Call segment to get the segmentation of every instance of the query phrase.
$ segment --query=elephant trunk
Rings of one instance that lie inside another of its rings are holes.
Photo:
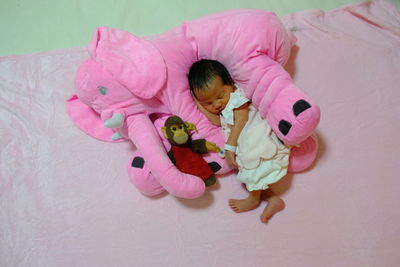
[[[127,117],[128,133],[129,137],[133,142],[142,155],[151,172],[163,187],[171,194],[178,197],[191,199],[199,197],[205,192],[205,183],[198,177],[180,172],[172,163],[168,157],[159,135],[149,117],[144,114],[137,114]]]

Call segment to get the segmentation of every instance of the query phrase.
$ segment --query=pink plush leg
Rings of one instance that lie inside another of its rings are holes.
[[[133,155],[129,161],[129,164],[127,170],[131,181],[140,192],[148,196],[155,196],[166,191],[154,177],[145,163],[139,151],[136,151]]]
[[[158,133],[154,126],[154,125],[146,114],[137,114],[127,118],[127,121],[129,136],[137,148],[141,153],[145,161],[146,162],[140,165],[146,166],[150,169],[153,176],[155,177],[162,187],[172,195],[183,198],[187,198],[191,199],[199,197],[204,194],[205,188],[203,180],[198,177],[180,172],[173,164],[168,157],[165,149],[161,141]]]
[[[290,145],[296,145],[303,141],[311,135],[319,122],[320,118],[320,110],[318,106],[312,102],[313,101],[294,85],[290,85],[282,90],[276,97],[274,101],[269,108],[266,117],[268,122],[273,130],[284,143]]]
[[[300,147],[293,147],[290,154],[288,172],[300,172],[306,169],[311,166],[315,159],[317,154],[318,148],[318,141],[315,133],[309,137],[304,141],[300,145]]]

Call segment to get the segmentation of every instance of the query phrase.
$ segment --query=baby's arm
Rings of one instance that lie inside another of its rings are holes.
[[[248,120],[248,114],[249,110],[248,107],[248,103],[245,104],[238,108],[234,109],[234,124],[231,130],[231,132],[226,143],[226,144],[237,147],[237,142],[241,132]],[[226,158],[229,164],[234,167],[238,169],[238,166],[235,159],[235,153],[231,151],[227,150],[226,153]]]
[[[221,126],[220,118],[219,115],[213,114],[209,112],[202,106],[200,104],[194,96],[192,96],[196,104],[199,109],[207,118],[212,124],[217,126]]]

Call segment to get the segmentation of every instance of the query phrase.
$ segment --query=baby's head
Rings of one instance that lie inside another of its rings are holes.
[[[208,60],[204,59],[194,63],[191,67],[188,76],[190,88],[194,96],[203,107],[209,112],[215,114],[219,114],[224,109],[228,102],[230,97],[230,93],[234,91],[234,83],[227,69],[220,62],[213,60]]]

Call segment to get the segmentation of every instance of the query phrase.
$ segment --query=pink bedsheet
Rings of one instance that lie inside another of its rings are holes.
[[[73,91],[73,80],[77,65],[88,56],[83,49],[73,49],[32,55],[0,58],[0,266],[289,266],[398,266],[400,237],[400,184],[397,153],[400,148],[400,15],[390,1],[378,0],[349,6],[328,12],[313,10],[291,14],[283,18],[285,24],[295,32],[299,42],[287,67],[299,86],[321,106],[322,119],[319,128],[320,148],[317,162],[310,171],[289,176],[273,187],[286,201],[288,207],[264,226],[258,218],[265,204],[253,211],[237,215],[228,208],[228,198],[244,197],[246,193],[233,174],[219,179],[219,184],[208,191],[204,197],[194,200],[180,200],[169,195],[153,198],[142,196],[130,183],[125,171],[126,160],[135,149],[130,143],[103,143],[87,136],[73,125],[64,109],[64,102]]]

